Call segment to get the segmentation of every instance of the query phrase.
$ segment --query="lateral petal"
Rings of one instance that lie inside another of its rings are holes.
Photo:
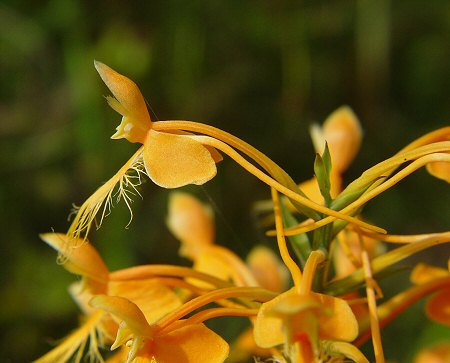
[[[165,315],[181,305],[181,301],[173,291],[167,287],[156,281],[148,280],[137,280],[133,281],[111,281],[109,284],[109,289],[108,294],[112,296],[120,296],[129,300],[138,306],[143,313],[148,323],[151,324],[155,322]]]
[[[191,184],[202,185],[211,179],[216,175],[217,171],[214,160],[207,148],[198,142],[193,140],[186,136],[159,132],[154,130],[150,130],[147,135],[144,145],[144,149],[143,154],[145,167],[150,178],[158,185],[165,188],[175,188]]]
[[[434,162],[427,164],[426,168],[429,173],[435,177],[443,180],[447,182],[448,183],[450,183],[450,163],[445,161],[436,161],[438,162]]]
[[[161,363],[219,363],[224,362],[229,352],[229,347],[225,340],[204,325],[202,324],[192,324],[172,331],[166,335],[157,337],[153,354],[156,362]]]
[[[170,230],[181,243],[180,254],[193,259],[200,251],[202,247],[213,244],[215,231],[214,232],[213,214],[212,209],[188,193],[174,192],[170,194],[169,203],[169,210],[166,222]]]
[[[200,272],[205,273],[220,279],[227,281],[231,280],[234,274],[233,270],[221,257],[216,255],[213,249],[208,248],[198,254],[194,261],[193,269]],[[189,281],[196,286],[206,288],[212,286],[207,283],[201,281],[188,279]]]
[[[260,286],[269,290],[277,292],[280,292],[284,290],[289,278],[288,272],[285,266],[279,259],[273,251],[267,247],[260,245],[252,249],[247,257],[247,263],[250,269]]]
[[[326,339],[346,341],[353,341],[358,335],[358,323],[354,314],[349,305],[345,300],[324,294],[312,293],[315,298],[319,300],[321,305],[324,309],[324,314],[320,314],[318,317],[319,327],[319,337],[322,339]]]
[[[140,336],[144,336],[149,335],[151,329],[143,313],[136,304],[125,298],[117,296],[97,295],[91,299],[90,304],[95,308],[103,310],[109,313],[121,321],[124,321],[130,331],[134,334]]]
[[[295,289],[291,289],[284,293],[267,302],[262,304],[254,323],[254,338],[257,345],[262,348],[270,348],[284,343],[286,338],[284,332],[282,319],[278,316],[271,314],[278,304],[282,303],[282,301],[286,299],[286,296],[291,296],[295,294]]]
[[[60,253],[67,260],[63,265],[65,269],[75,274],[87,277],[99,282],[107,282],[108,278],[109,272],[102,258],[91,244],[82,239],[75,239],[70,237],[65,234],[57,233],[47,233],[43,234],[40,234],[40,238]]]

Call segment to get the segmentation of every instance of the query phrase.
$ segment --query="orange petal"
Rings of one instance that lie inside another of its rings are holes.
[[[205,145],[206,149],[207,148],[215,162],[217,163],[223,160],[223,158],[219,151],[213,147],[208,145]],[[171,134],[184,135],[195,135],[194,133],[181,130],[171,130],[170,132]]]
[[[305,193],[308,198],[317,203],[322,205],[324,204],[324,200],[322,195],[321,195],[317,180],[315,177],[312,178],[299,184],[300,189]]]
[[[445,325],[450,326],[450,289],[444,289],[432,296],[428,301],[426,305],[426,312],[429,318],[440,323]]]
[[[330,192],[332,198],[336,198],[342,191],[342,186],[343,182],[341,174],[337,171],[332,170],[330,176],[330,183],[331,187]]]
[[[269,290],[277,292],[283,291],[288,281],[288,271],[271,249],[263,246],[258,246],[253,248],[247,257],[247,263],[250,269],[260,286]]]
[[[318,322],[319,336],[322,339],[330,339],[348,341],[354,340],[358,334],[358,323],[348,303],[341,299],[323,294],[313,293],[306,295],[299,295],[294,288],[266,303],[262,304],[254,325],[254,334],[256,343],[261,347],[268,348],[284,343],[285,339],[283,324],[291,322],[296,324],[301,323],[301,319],[294,319],[295,315],[302,314],[309,311],[316,316]],[[303,331],[302,326],[293,326],[288,329],[294,333]]]
[[[108,66],[98,61],[94,61],[95,67],[102,79],[115,97],[125,109],[129,112],[129,116],[145,122],[150,121],[150,118],[145,101],[137,85],[131,80],[115,71]]]
[[[126,138],[132,142],[143,142],[146,132],[151,128],[151,122],[145,101],[137,85],[130,79],[118,73],[106,65],[98,61],[94,61],[95,67],[103,80],[117,100],[108,97],[108,102],[112,108],[124,116],[121,123],[117,129],[116,134],[111,138]]]
[[[323,132],[325,140],[328,142],[329,147],[332,158],[333,167],[335,171],[341,173],[347,169],[359,150],[362,138],[362,130],[358,119],[352,110],[348,106],[343,106],[332,113],[326,120],[323,125]]]
[[[342,106],[328,116],[323,125],[321,130],[317,127],[313,128],[311,132],[316,152],[322,153],[325,145],[325,140],[328,144],[332,160],[332,166],[335,172],[341,173],[347,169],[359,150],[362,138],[362,130],[358,119],[352,110],[347,106]]]
[[[158,185],[167,188],[175,188],[191,184],[202,185],[214,177],[217,171],[214,160],[207,148],[198,142],[193,140],[186,136],[158,132],[153,130],[150,130],[145,141],[143,154],[145,167],[150,178]]]
[[[104,283],[108,281],[109,272],[101,257],[92,245],[83,239],[76,239],[74,243],[73,238],[69,237],[65,234],[55,233],[46,233],[39,235],[41,239],[63,255],[67,260],[63,265],[65,269],[75,274],[88,277],[96,281]],[[75,247],[68,247],[70,246],[77,246]]]
[[[443,180],[447,182],[448,183],[450,183],[450,163],[448,162],[442,161],[438,161],[436,162],[428,163],[426,167],[428,172],[435,177]]]
[[[216,255],[214,249],[207,248],[196,256],[193,268],[195,270],[213,276],[222,280],[228,281],[232,279],[234,272],[227,262],[220,256]],[[196,286],[205,288],[212,287],[208,284],[194,279],[188,281]]]
[[[227,343],[217,334],[202,324],[193,324],[172,331],[166,335],[157,337],[154,348],[153,355],[157,363],[172,363],[176,362],[191,363],[220,363],[224,361],[228,355],[229,347]]]
[[[317,203],[323,205],[324,203],[324,199],[321,193],[315,176],[312,178],[299,184],[300,189],[305,193],[308,198]],[[342,178],[340,174],[332,169],[330,176],[330,183],[331,187],[330,192],[333,199],[342,191]]]
[[[267,302],[262,304],[254,324],[254,338],[257,345],[262,348],[270,348],[284,343],[286,339],[283,328],[283,320],[279,317],[273,315],[273,310],[289,296],[290,296],[296,293],[295,289],[291,289],[284,293]]]
[[[128,328],[137,336],[147,336],[151,334],[151,329],[143,313],[136,304],[125,298],[117,296],[98,295],[91,299],[90,304],[95,308],[103,310],[111,314],[119,320],[125,322]]]
[[[279,317],[283,323],[283,330],[285,334],[285,339],[293,350],[290,355],[292,360],[296,362],[299,361],[312,362],[314,354],[318,347],[319,327],[319,322],[317,316],[321,314],[322,307],[318,301],[311,294],[303,295],[296,293],[291,294],[286,294],[284,298],[278,304],[274,306],[272,311],[268,311],[268,315],[273,315]]]
[[[214,232],[213,213],[210,207],[202,203],[194,197],[189,194],[180,192],[174,192],[170,194],[169,205],[169,212],[166,222],[171,232],[182,242],[182,246],[180,250],[180,255],[193,259],[200,251],[203,246],[213,244],[214,238]]]
[[[165,315],[181,305],[181,301],[173,291],[165,286],[155,281],[149,280],[132,280],[130,281],[111,281],[109,284],[108,294],[112,296],[120,296],[129,300],[138,306],[143,313],[148,323],[151,324],[155,322]]]
[[[231,280],[235,286],[258,286],[257,282],[247,265],[238,256],[228,249],[224,247],[215,245],[205,247],[196,257],[194,265],[194,270],[225,280]],[[200,287],[209,287],[210,285],[194,280],[193,284]]]
[[[349,305],[345,300],[324,294],[313,293],[312,295],[319,300],[321,305],[324,309],[324,314],[318,315],[319,327],[319,337],[325,339],[347,341],[353,341],[358,335],[359,328],[358,327],[358,323],[354,314]]]

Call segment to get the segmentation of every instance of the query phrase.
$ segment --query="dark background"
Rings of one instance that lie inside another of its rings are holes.
[[[450,4],[447,0],[349,1],[156,1],[1,1],[0,6],[0,222],[1,231],[0,362],[28,362],[47,351],[50,343],[66,334],[77,324],[77,308],[67,293],[67,285],[76,279],[55,263],[56,253],[39,240],[38,233],[54,230],[64,233],[72,203],[80,205],[100,184],[114,174],[138,146],[109,139],[121,117],[108,107],[103,97],[109,93],[92,66],[96,58],[136,81],[159,119],[187,119],[211,124],[237,135],[270,156],[298,181],[311,178],[314,155],[308,132],[309,123],[323,121],[327,115],[342,104],[349,104],[360,118],[365,135],[361,151],[345,177],[349,182],[365,169],[386,158],[423,133],[450,124]],[[120,204],[99,230],[90,236],[112,270],[140,263],[188,263],[177,256],[178,244],[164,226],[168,192],[148,182],[142,187],[143,200],[137,199],[133,207],[135,218],[127,231],[128,211]],[[253,202],[269,197],[268,188],[226,160],[220,164],[218,176],[203,187],[185,188],[207,201],[214,201],[217,215],[218,241],[244,256],[254,243],[273,243],[259,230],[251,211]],[[364,213],[369,220],[395,233],[423,233],[448,229],[450,199],[447,186],[422,170],[371,203]],[[448,329],[425,322],[420,304],[386,330],[384,337],[387,358],[406,363],[423,344],[450,335]],[[387,296],[397,290],[391,286],[407,283],[407,273],[400,273],[383,285]],[[434,262],[445,266],[449,249],[443,248]],[[215,327],[226,335],[231,333],[216,323]]]

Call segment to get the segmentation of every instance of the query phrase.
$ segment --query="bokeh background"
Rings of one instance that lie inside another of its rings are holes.
[[[347,182],[427,131],[450,124],[450,4],[447,0],[311,1],[105,1],[52,0],[48,1],[22,1],[0,1],[0,221],[1,233],[0,362],[28,362],[46,352],[52,344],[76,326],[78,310],[67,293],[67,285],[75,279],[55,262],[56,253],[39,240],[38,234],[52,230],[63,232],[68,228],[67,218],[73,203],[80,205],[101,183],[111,177],[138,146],[108,139],[121,119],[102,98],[109,93],[92,67],[95,58],[136,80],[158,119],[187,119],[211,124],[237,135],[269,155],[300,182],[312,176],[313,150],[307,130],[312,122],[322,122],[327,115],[342,104],[349,104],[360,118],[365,134],[362,150],[346,175]],[[148,182],[141,188],[144,199],[134,202],[134,220],[127,230],[128,212],[122,205],[117,206],[99,231],[90,235],[112,270],[138,263],[187,263],[176,255],[178,244],[164,225],[168,192]],[[267,188],[227,159],[219,167],[218,176],[204,187],[186,188],[204,200],[215,204],[218,241],[244,256],[254,243],[274,244],[262,232],[252,212],[253,202],[269,197]],[[446,183],[430,178],[423,169],[372,203],[366,209],[367,218],[397,234],[448,230],[450,197]],[[419,303],[384,332],[387,358],[407,363],[418,348],[438,339],[450,338],[449,330],[426,321]],[[407,272],[401,272],[383,284],[385,295],[393,294],[393,285],[407,284]],[[449,255],[446,247],[421,255],[444,267]],[[222,334],[233,335],[230,329]]]

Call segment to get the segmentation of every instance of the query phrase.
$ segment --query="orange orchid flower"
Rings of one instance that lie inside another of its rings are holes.
[[[201,323],[191,324],[186,325],[181,322],[173,324],[170,330],[158,331],[148,323],[144,314],[136,304],[123,297],[99,295],[91,299],[91,305],[110,314],[121,323],[116,339],[111,348],[112,350],[123,345],[128,352],[126,363],[149,363],[153,362],[164,363],[178,362],[183,363],[219,363],[224,361],[228,354],[228,344],[218,335]]]
[[[278,296],[274,299],[262,305],[256,319],[254,329],[254,335],[257,345],[264,348],[268,348],[283,344],[292,362],[318,362],[322,355],[326,353],[320,345],[326,341],[350,342],[358,336],[358,325],[355,317],[349,305],[344,300],[334,297],[309,291],[306,280],[310,279],[309,275],[312,271],[310,266],[320,260],[320,251],[314,251],[309,259],[309,263],[305,268],[305,273],[302,278],[306,282],[301,286],[297,286]],[[360,357],[364,357],[355,346],[351,350]],[[362,358],[358,362],[369,362]]]
[[[111,347],[112,350],[122,346],[122,349],[114,359],[119,359],[125,355],[123,350],[127,350],[125,361],[130,363],[141,362],[178,362],[182,363],[205,362],[222,362],[228,354],[228,344],[221,338],[202,324],[206,320],[222,316],[240,316],[249,317],[257,314],[257,309],[245,307],[259,305],[258,301],[267,301],[273,298],[274,294],[259,288],[250,288],[231,287],[227,288],[220,288],[204,293],[173,310],[157,321],[150,323],[141,307],[125,297],[119,296],[98,295],[93,297],[90,302],[91,306],[110,314],[119,326],[115,340]],[[118,281],[126,281],[131,275],[135,277],[154,272],[144,266],[112,274],[112,278]],[[187,315],[212,303],[223,304],[224,300],[229,298],[246,299],[240,303],[236,303],[229,307],[219,307],[204,309],[186,318]]]
[[[191,349],[205,339],[223,346],[221,339],[201,324],[204,320],[227,315],[251,317],[257,314],[258,301],[266,301],[274,297],[274,293],[258,288],[233,288],[227,282],[188,268],[166,265],[145,265],[109,272],[100,256],[91,244],[78,241],[79,247],[67,250],[67,241],[70,237],[64,234],[48,233],[40,237],[64,256],[65,260],[64,267],[71,272],[80,276],[82,280],[72,285],[70,291],[84,313],[82,325],[62,341],[58,346],[36,361],[36,363],[65,362],[75,355],[75,361],[79,363],[88,340],[90,355],[99,361],[103,360],[97,347],[117,341],[112,347],[116,347],[133,332],[140,336],[139,326],[141,319],[146,324],[157,325],[159,343],[163,341],[153,353],[161,356],[162,362],[172,362],[167,356],[177,359],[183,356],[183,349]],[[174,292],[173,288],[190,291],[200,296],[182,304],[180,296]],[[203,310],[183,321],[177,319],[212,302],[225,306]],[[138,312],[125,324],[119,313],[122,306],[132,306],[131,311]],[[212,287],[211,291],[205,291],[189,283],[190,280],[197,280]],[[128,349],[125,345],[113,359],[121,359]],[[248,299],[243,303],[225,302],[227,298]],[[189,360],[179,360],[179,362],[203,362],[191,354]],[[148,357],[144,356],[128,362],[146,362]],[[197,341],[189,338],[192,334],[198,335]],[[211,358],[211,362],[222,361]],[[172,348],[175,343],[180,349]],[[129,358],[135,353],[127,353]]]
[[[277,191],[272,191],[278,245],[282,259],[290,271],[294,282],[294,287],[271,300],[262,304],[255,321],[254,328],[254,336],[256,344],[263,348],[269,348],[284,344],[284,350],[291,362],[302,363],[319,362],[328,352],[323,348],[330,342],[348,343],[339,347],[345,350],[332,352],[342,357],[351,356],[358,362],[368,362],[359,350],[349,343],[358,336],[358,323],[350,307],[346,301],[339,298],[311,291],[316,268],[325,258],[324,252],[319,250],[312,251],[302,272],[290,256],[285,241]]]
[[[81,280],[72,284],[69,289],[73,299],[76,301],[84,315],[82,325],[65,339],[54,349],[36,361],[36,363],[59,362],[66,362],[78,349],[77,360],[81,359],[81,355],[88,339],[90,339],[90,348],[91,354],[101,360],[100,354],[97,347],[99,341],[103,344],[113,341],[119,327],[108,315],[101,313],[88,304],[94,296],[106,294],[125,297],[140,307],[143,311],[147,320],[153,322],[181,305],[181,301],[173,291],[155,279],[145,279],[133,281],[116,281],[110,278],[110,273],[100,255],[90,243],[79,243],[79,247],[67,251],[67,241],[69,237],[65,234],[51,233],[41,234],[42,239],[57,251],[65,255],[66,259],[63,266],[66,270],[81,277]]]
[[[108,97],[108,102],[112,108],[123,116],[121,124],[117,127],[117,131],[111,138],[116,139],[125,138],[131,142],[138,142],[143,144],[142,154],[146,173],[156,184],[166,188],[175,188],[189,184],[202,184],[214,177],[216,173],[215,161],[220,158],[218,153],[214,153],[215,159],[210,151],[200,143],[176,133],[169,133],[159,132],[153,129],[151,119],[144,99],[136,84],[128,78],[121,75],[102,63],[95,60],[94,64],[102,79],[116,98]]]
[[[204,184],[215,176],[217,171],[215,164],[222,159],[221,152],[227,155],[260,180],[287,196],[299,211],[316,220],[321,218],[320,213],[333,217],[324,223],[329,223],[338,218],[378,232],[383,232],[384,230],[319,204],[307,198],[286,172],[261,152],[233,135],[211,126],[189,121],[151,121],[143,96],[134,82],[102,63],[95,61],[95,67],[115,98],[107,97],[108,102],[112,108],[122,115],[122,121],[112,139],[124,138],[130,141],[143,144],[116,174],[89,197],[76,211],[76,215],[67,235],[76,238],[88,234],[97,214],[101,212],[100,226],[104,217],[110,212],[113,196],[116,195],[116,201],[123,199],[131,211],[130,206],[132,195],[139,194],[137,187],[141,184],[143,175],[148,175],[156,184],[166,188],[175,188],[189,184]]]

